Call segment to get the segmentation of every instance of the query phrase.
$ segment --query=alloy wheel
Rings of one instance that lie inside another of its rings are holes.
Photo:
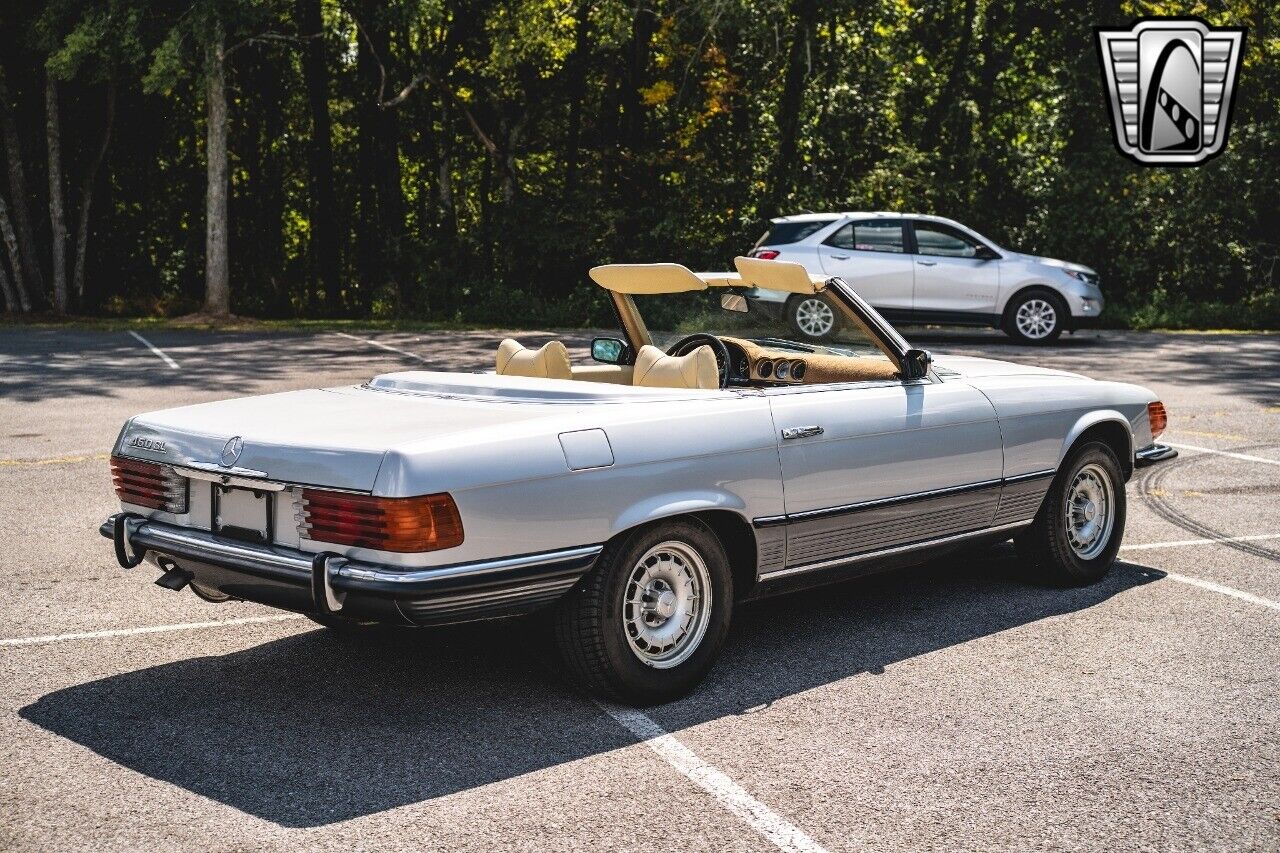
[[[1116,504],[1112,483],[1106,471],[1100,465],[1089,463],[1077,472],[1066,495],[1066,530],[1068,542],[1073,552],[1082,559],[1089,560],[1098,556],[1107,546],[1110,541],[1115,520]]]
[[[1027,300],[1020,305],[1015,316],[1015,324],[1019,332],[1028,339],[1035,340],[1041,340],[1052,334],[1058,323],[1056,308],[1048,300],[1036,297]]]
[[[832,331],[835,323],[834,313],[831,307],[821,299],[812,297],[801,300],[796,306],[795,317],[796,323],[802,332],[813,337],[824,337]]]
[[[712,602],[712,591],[709,569],[700,554],[687,544],[675,540],[663,542],[648,550],[632,568],[624,594],[622,612],[625,633],[630,649],[646,665],[660,669],[670,669],[685,661],[698,647],[708,626]]]

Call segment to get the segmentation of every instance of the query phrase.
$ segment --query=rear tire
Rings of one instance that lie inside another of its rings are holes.
[[[1051,343],[1059,337],[1066,327],[1069,319],[1068,309],[1062,298],[1048,289],[1034,289],[1018,295],[1009,303],[1001,326],[1006,334],[1019,343],[1034,345]]]
[[[641,706],[671,701],[691,691],[712,668],[727,635],[733,604],[733,582],[724,550],[716,534],[696,520],[678,519],[651,524],[619,537],[607,545],[593,569],[559,605],[554,617],[556,645],[568,676],[577,687],[594,696]]]
[[[1077,586],[1091,584],[1103,578],[1113,564],[1122,540],[1127,511],[1124,478],[1120,463],[1113,450],[1103,442],[1091,441],[1076,448],[1070,453],[1055,478],[1031,527],[1014,539],[1019,557],[1029,562],[1034,576],[1040,581],[1059,586]]]

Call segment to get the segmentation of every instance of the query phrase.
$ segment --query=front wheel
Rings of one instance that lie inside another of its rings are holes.
[[[1060,336],[1066,325],[1068,317],[1066,305],[1056,294],[1046,290],[1032,290],[1015,298],[1008,306],[1003,323],[1004,331],[1017,342],[1028,344],[1042,344],[1052,342]]]
[[[727,634],[733,603],[732,579],[725,553],[715,533],[698,521],[679,519],[650,525],[618,538],[606,547],[592,571],[561,603],[555,615],[555,639],[569,678],[585,691],[604,698],[645,705],[671,701],[691,691],[711,669]]]
[[[1036,575],[1042,580],[1056,585],[1073,586],[1093,583],[1105,576],[1114,561],[1122,540],[1127,510],[1124,478],[1118,458],[1109,446],[1101,442],[1089,442],[1073,450],[1056,476],[1032,526],[1017,537],[1015,543],[1019,556],[1030,562]]]
[[[791,326],[803,340],[820,341],[829,339],[839,327],[838,317],[835,309],[825,297],[815,294],[794,296],[786,304],[786,317]]]

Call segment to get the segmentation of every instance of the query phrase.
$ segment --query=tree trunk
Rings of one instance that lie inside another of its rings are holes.
[[[106,110],[102,139],[94,159],[84,177],[81,192],[81,204],[76,239],[73,285],[78,302],[82,302],[84,294],[85,268],[91,208],[97,176],[104,161],[109,147],[114,122],[116,89],[115,82],[110,82],[107,87]]]
[[[586,76],[588,56],[591,47],[589,18],[590,0],[583,0],[578,6],[575,27],[575,45],[565,65],[568,81],[566,85],[569,102],[569,108],[566,151],[565,194],[569,197],[576,195],[581,156],[581,139],[583,104],[586,97]]]
[[[965,0],[958,29],[957,45],[952,56],[947,78],[935,104],[930,111],[921,140],[923,145],[941,147],[941,134],[949,127],[948,119],[955,113],[960,97],[965,74],[970,70],[972,41],[976,12],[976,0]],[[953,150],[960,141],[955,127],[951,127],[947,143]]]
[[[405,207],[399,158],[399,126],[396,109],[382,107],[376,96],[384,67],[388,75],[393,74],[390,37],[385,23],[380,20],[380,6],[371,0],[361,4],[361,22],[366,37],[360,39],[357,57],[357,74],[364,83],[357,112],[361,137],[359,153],[361,212],[358,228],[359,260],[367,271],[361,274],[361,284],[367,288],[366,297],[389,299],[398,309],[403,285],[402,248],[405,225]]]
[[[323,289],[326,314],[336,314],[339,307],[342,264],[342,243],[337,226],[337,205],[334,187],[332,135],[329,107],[329,71],[326,62],[321,9],[321,0],[297,0],[296,11],[299,32],[308,40],[302,56],[303,71],[312,122],[312,131],[309,148],[309,211],[311,230],[308,250],[311,265]]]
[[[378,62],[369,46],[371,21],[368,15],[370,9],[363,5],[358,8],[365,37],[358,40],[356,69],[359,96],[354,110],[358,132],[356,166],[354,178],[357,189],[357,214],[355,218],[356,284],[353,295],[360,306],[367,307],[383,282],[385,270],[380,250],[379,229],[377,154],[378,142],[376,138],[379,113],[376,96],[380,80]]]
[[[18,302],[14,291],[11,285],[9,277],[5,269],[3,262],[0,262],[0,295],[4,299],[3,306],[4,310],[10,313],[19,313]]]
[[[22,263],[18,240],[15,233],[4,198],[0,194],[0,236],[3,240],[13,269],[14,293],[15,299],[8,299],[9,310],[16,313],[19,309],[24,313],[30,311],[31,306],[28,294],[24,284]]]
[[[66,261],[67,230],[64,206],[65,198],[63,183],[59,106],[56,81],[46,72],[45,96],[46,102],[46,135],[48,152],[49,206],[51,233],[53,304],[55,313],[66,314],[68,307],[68,295]]]
[[[794,31],[787,62],[782,95],[778,107],[779,148],[771,168],[766,190],[766,200],[761,211],[766,219],[776,215],[783,201],[790,192],[798,146],[798,135],[806,82],[810,71],[810,48],[816,24],[816,0],[793,0]]]
[[[204,312],[222,317],[230,313],[228,238],[228,184],[227,109],[222,26],[217,23],[206,47],[206,68],[207,132],[206,276]]]
[[[33,293],[40,294],[44,292],[44,282],[29,209],[20,142],[11,108],[4,72],[0,68],[0,129],[6,149],[9,185],[12,199],[12,216],[23,273]],[[23,287],[22,279],[15,270],[14,277],[21,303],[29,308],[28,291]]]

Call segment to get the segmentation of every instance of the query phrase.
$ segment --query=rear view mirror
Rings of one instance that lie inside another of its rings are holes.
[[[749,304],[746,298],[742,295],[730,293],[726,293],[721,295],[721,307],[725,310],[733,312],[744,313],[749,312]]]
[[[974,257],[979,260],[995,260],[1001,257],[997,252],[984,245],[980,245],[976,247]]]
[[[903,361],[902,368],[905,380],[917,380],[927,377],[932,363],[932,357],[930,351],[918,349],[911,349],[906,352]]]
[[[591,350],[592,358],[596,361],[608,364],[619,364],[624,363],[629,350],[628,345],[620,339],[612,338],[594,338]]]

